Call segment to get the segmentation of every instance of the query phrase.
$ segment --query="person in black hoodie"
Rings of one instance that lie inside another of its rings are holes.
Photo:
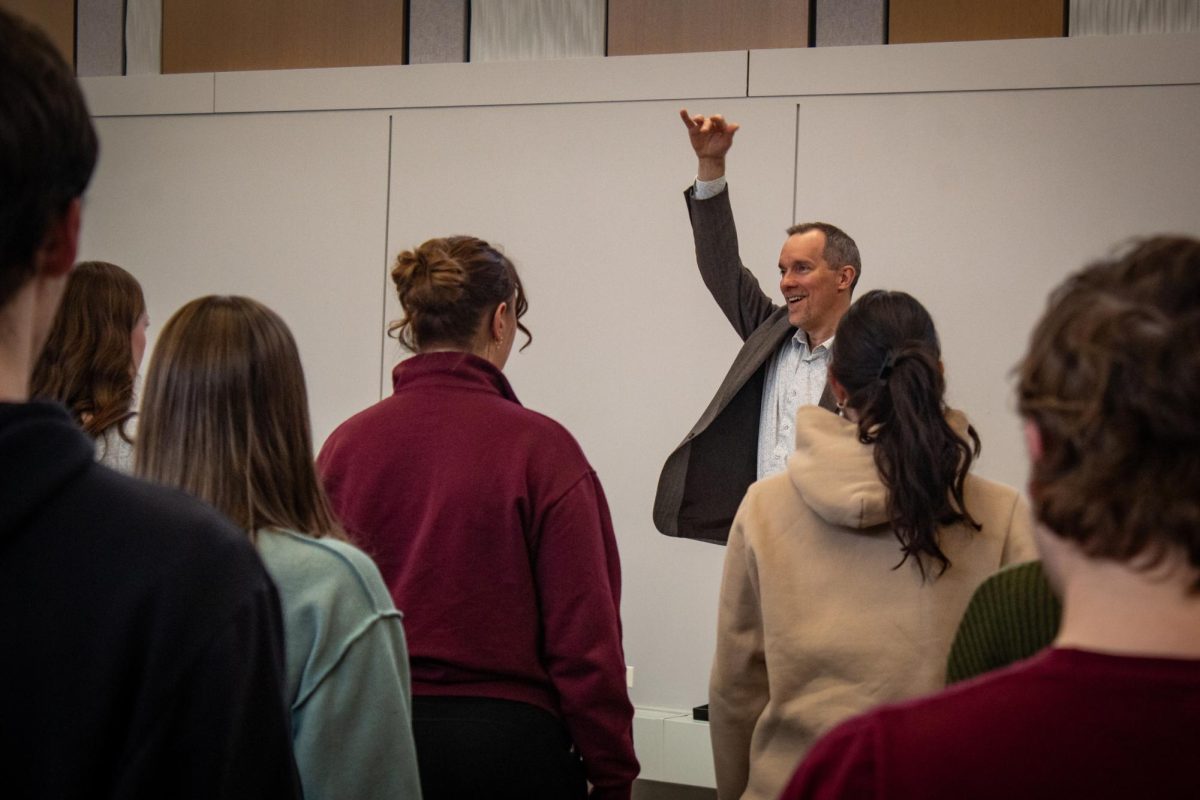
[[[282,623],[276,591],[249,542],[217,513],[177,492],[132,480],[93,462],[93,444],[59,406],[28,401],[31,372],[51,324],[77,253],[82,194],[95,166],[98,145],[83,99],[69,68],[42,33],[0,10],[0,649],[0,749],[5,797],[103,798],[286,798],[299,796],[282,685]]]

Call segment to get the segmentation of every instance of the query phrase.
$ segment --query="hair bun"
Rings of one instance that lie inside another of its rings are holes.
[[[415,251],[405,251],[399,254],[392,275],[401,303],[407,313],[439,313],[452,308],[463,300],[466,290],[466,272],[462,264],[443,247],[444,240],[433,240],[424,244]]]

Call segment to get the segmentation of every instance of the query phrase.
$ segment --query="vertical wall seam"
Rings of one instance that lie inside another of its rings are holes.
[[[797,102],[795,113],[794,142],[793,140],[793,186],[792,211],[789,226],[796,224],[797,216],[798,171],[799,166],[798,159],[798,145],[800,121],[800,104]]]
[[[392,157],[393,149],[393,135],[394,115],[389,114],[388,118],[387,139],[387,167],[385,171],[386,181],[384,231],[384,269],[381,311],[381,329],[386,329],[387,323],[388,270],[390,243],[389,239],[390,231],[390,207],[393,161]],[[386,352],[386,334],[380,338],[379,383],[379,400],[384,398],[384,376]]]

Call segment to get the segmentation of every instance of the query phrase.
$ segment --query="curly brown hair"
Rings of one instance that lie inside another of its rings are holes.
[[[107,262],[81,262],[72,272],[46,344],[34,368],[31,380],[31,396],[57,401],[65,405],[77,423],[91,436],[99,437],[115,424],[122,437],[129,441],[123,425],[133,416],[135,369],[131,335],[146,307],[141,286],[133,276],[121,267]]]
[[[453,236],[428,240],[414,250],[400,252],[391,273],[405,317],[389,325],[388,332],[410,350],[418,351],[432,347],[466,347],[476,335],[485,317],[502,302],[511,302],[517,321],[517,327],[526,337],[525,347],[532,341],[532,335],[520,321],[529,306],[515,267],[511,261],[486,241],[470,236]]]
[[[1048,307],[1033,334],[1029,351],[1019,369],[1019,411],[1037,426],[1043,441],[1043,453],[1032,466],[1031,491],[1035,513],[1056,535],[1074,542],[1090,557],[1155,566],[1173,552],[1183,551],[1192,567],[1200,567],[1200,347],[1200,240],[1163,236],[1138,241],[1121,256],[1089,266],[1066,281],[1051,296]]]

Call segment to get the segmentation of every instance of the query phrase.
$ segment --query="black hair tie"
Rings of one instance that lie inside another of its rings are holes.
[[[893,350],[889,350],[881,367],[878,376],[878,382],[885,385],[893,370],[896,362],[896,352]]]

